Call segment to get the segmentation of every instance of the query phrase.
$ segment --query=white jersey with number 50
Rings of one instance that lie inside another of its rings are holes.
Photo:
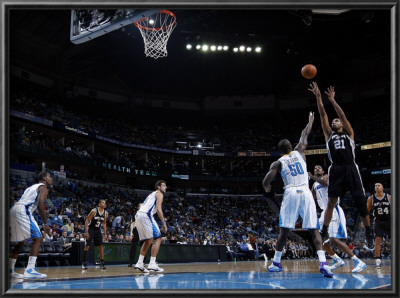
[[[281,176],[283,180],[284,184],[284,189],[291,187],[308,186],[309,181],[306,162],[300,153],[296,150],[282,156],[279,160],[281,164]]]

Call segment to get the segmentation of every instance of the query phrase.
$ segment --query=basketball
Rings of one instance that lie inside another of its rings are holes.
[[[311,64],[307,64],[302,67],[301,72],[302,76],[307,79],[311,79],[315,77],[317,73],[317,70],[315,66]]]

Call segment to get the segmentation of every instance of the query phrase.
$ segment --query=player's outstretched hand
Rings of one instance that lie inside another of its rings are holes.
[[[310,85],[310,88],[308,90],[312,92],[316,97],[321,97],[321,94],[318,86],[316,82],[312,82]]]
[[[335,91],[333,86],[330,86],[324,93],[328,95],[328,98],[331,103],[335,98]]]

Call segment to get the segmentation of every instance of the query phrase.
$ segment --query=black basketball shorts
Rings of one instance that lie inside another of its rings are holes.
[[[99,246],[103,244],[103,239],[102,234],[100,229],[93,229],[89,228],[89,238],[88,242],[89,246],[93,241],[94,245],[95,246]]]
[[[383,220],[377,220],[376,218],[374,226],[375,237],[382,237],[385,235],[386,235],[390,236],[391,226],[390,218]]]
[[[341,197],[349,190],[354,200],[355,204],[359,211],[361,216],[365,216],[368,215],[366,204],[366,198],[361,176],[357,165],[353,164],[354,165],[334,165],[330,166],[328,171],[329,177],[328,193],[328,197]]]
[[[328,196],[331,197],[339,197],[344,195],[346,191],[350,191],[353,197],[365,197],[365,193],[362,182],[360,174],[357,165],[331,165],[328,171],[329,175]]]

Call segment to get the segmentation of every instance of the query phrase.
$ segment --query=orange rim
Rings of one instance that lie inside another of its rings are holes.
[[[162,13],[167,14],[173,17],[174,19],[174,21],[170,24],[168,26],[157,28],[152,28],[138,24],[141,22],[148,19],[148,17],[145,17],[135,22],[134,21],[135,26],[141,29],[143,29],[151,31],[156,31],[165,30],[176,23],[176,17],[174,13],[168,10],[163,10],[157,13]]]

